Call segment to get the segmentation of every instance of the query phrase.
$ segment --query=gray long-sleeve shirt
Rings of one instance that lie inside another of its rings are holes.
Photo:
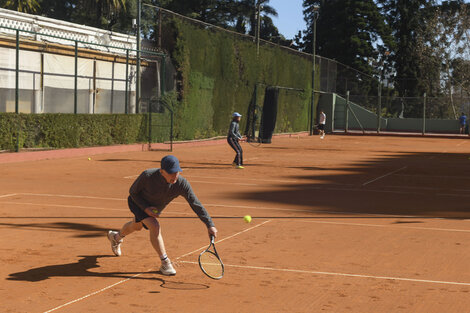
[[[231,124],[230,125],[228,133],[228,137],[231,138],[238,139],[238,140],[242,139],[242,136],[239,131],[239,123],[236,121],[232,120]]]
[[[138,205],[140,209],[144,210],[148,207],[154,207],[158,209],[159,213],[175,198],[181,195],[186,199],[192,209],[207,227],[212,227],[214,224],[210,216],[194,193],[189,183],[184,177],[180,176],[174,184],[169,184],[161,174],[158,168],[144,170],[135,181],[130,188],[130,195],[133,201]]]

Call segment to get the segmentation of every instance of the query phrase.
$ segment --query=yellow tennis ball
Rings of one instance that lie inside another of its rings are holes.
[[[245,215],[247,216],[244,216],[244,220],[246,223],[250,223],[252,219],[253,218],[249,215]]]
[[[88,160],[91,160],[91,157],[88,157]]]

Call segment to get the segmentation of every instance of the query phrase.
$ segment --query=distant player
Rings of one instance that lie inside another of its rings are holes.
[[[160,225],[158,218],[165,207],[175,198],[181,195],[185,198],[193,210],[207,227],[209,235],[217,236],[217,231],[211,218],[206,210],[195,195],[188,181],[179,174],[182,170],[176,157],[169,155],[162,158],[161,163],[161,168],[156,168],[148,169],[141,173],[130,188],[130,195],[128,199],[129,210],[134,214],[134,219],[124,224],[119,231],[108,231],[108,238],[111,243],[112,252],[117,256],[121,256],[121,244],[125,236],[142,229],[142,227],[149,230],[150,240],[153,247],[158,254],[161,260],[161,265],[160,270],[163,275],[173,275],[177,273],[166,253]]]
[[[460,130],[460,134],[465,134],[466,123],[467,118],[465,114],[465,113],[462,112],[460,117],[459,118]]]
[[[318,128],[320,132],[320,138],[323,139],[324,139],[325,133],[325,129],[326,119],[326,115],[322,109],[320,112],[319,119],[319,121]]]
[[[243,151],[239,141],[245,141],[239,131],[239,123],[242,115],[236,112],[232,114],[232,120],[230,124],[228,133],[227,138],[227,142],[236,153],[235,159],[232,164],[235,168],[239,169],[243,169]]]

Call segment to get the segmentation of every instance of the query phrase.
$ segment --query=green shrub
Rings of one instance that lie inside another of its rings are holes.
[[[3,150],[14,150],[16,146],[19,133],[19,148],[70,148],[96,146],[102,146],[118,144],[128,144],[148,141],[148,115],[142,114],[49,114],[26,114],[0,113],[0,148]]]

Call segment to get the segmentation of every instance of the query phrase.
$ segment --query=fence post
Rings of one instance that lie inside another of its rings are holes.
[[[382,84],[381,79],[379,79],[378,94],[378,100],[377,117],[377,131],[378,135],[380,133],[381,123],[381,104],[382,88]]]
[[[165,54],[162,58],[162,62],[160,70],[161,72],[160,80],[161,96],[162,97],[164,96],[166,87],[165,85],[166,71],[166,56]]]
[[[128,89],[129,81],[128,76],[129,78],[128,70],[129,72],[129,49],[126,49],[126,67],[125,86],[125,114],[128,114],[128,106],[129,94]]]
[[[78,108],[77,98],[78,80],[78,42],[79,41],[75,40],[75,65],[74,84],[74,114],[77,114]]]
[[[19,152],[20,129],[20,119],[18,113],[19,115],[19,31],[17,28],[16,33],[16,61],[15,82],[15,108],[16,118],[18,123],[17,132],[16,143],[15,148],[15,152]]]
[[[426,121],[426,105],[427,97],[426,93],[424,93],[423,106],[423,116],[422,131],[422,135],[426,134],[425,133]]]
[[[17,28],[16,33],[16,62],[15,81],[15,113],[19,114],[19,31]]]
[[[349,89],[346,93],[346,100],[345,117],[345,133],[349,132],[348,131],[348,126],[349,110],[349,96],[350,94]]]
[[[137,19],[136,42],[137,47],[136,52],[136,113],[141,113],[140,103],[141,91],[141,71],[140,66],[141,62],[140,57],[141,59],[141,42],[140,38],[141,24],[141,0],[137,0]]]

